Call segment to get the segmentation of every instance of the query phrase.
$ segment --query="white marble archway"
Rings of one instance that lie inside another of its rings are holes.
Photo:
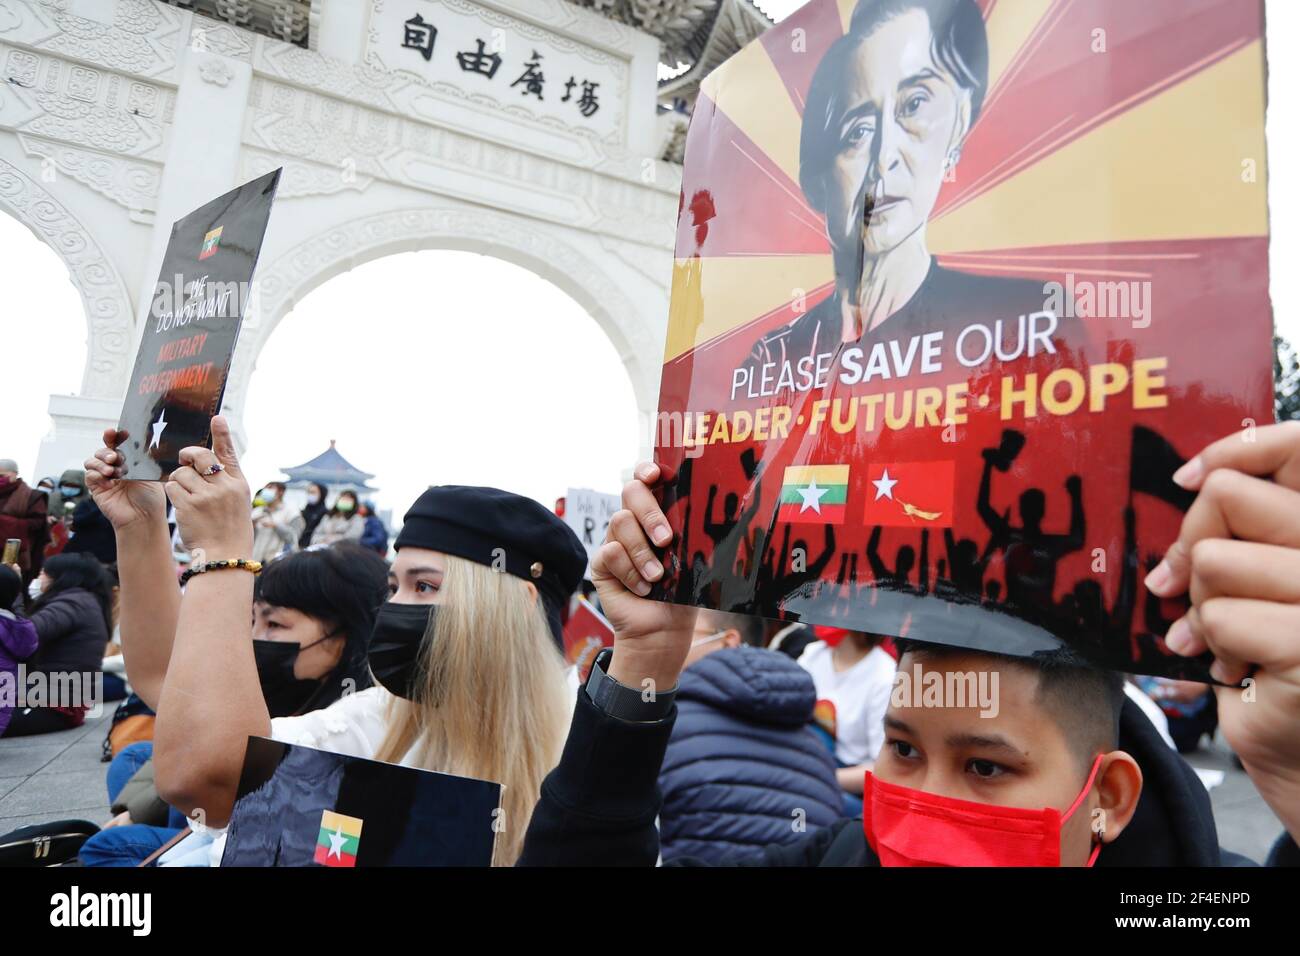
[[[70,279],[83,301],[87,326],[87,360],[80,393],[88,398],[118,399],[124,389],[130,368],[130,354],[133,343],[132,307],[125,283],[86,223],[82,222],[37,181],[5,160],[0,159],[0,209],[21,221],[59,256],[68,269]]]
[[[302,296],[336,273],[393,252],[432,248],[476,250],[519,264],[550,280],[588,310],[615,346],[628,372],[642,416],[654,417],[681,168],[660,158],[664,116],[656,114],[658,38],[565,0],[334,0],[313,9],[309,42],[302,46],[160,0],[3,0],[0,17],[0,206],[16,214],[63,257],[86,304],[90,348],[80,395],[51,395],[52,432],[41,446],[36,466],[43,474],[78,465],[117,414],[173,221],[222,192],[278,166],[285,169],[259,265],[259,286],[228,384],[227,406],[238,422],[259,351],[277,324]],[[494,85],[457,67],[454,55],[477,38],[497,41],[511,73],[545,49],[554,91],[546,101],[527,99],[508,77]],[[416,9],[443,26],[435,61],[403,46],[402,20]],[[601,112],[584,114],[558,97],[567,74],[600,77]]]
[[[271,262],[260,264],[255,297],[244,327],[227,386],[223,410],[237,422],[241,422],[249,384],[259,354],[280,322],[308,293],[336,275],[373,260],[401,252],[440,249],[480,252],[519,265],[552,282],[589,312],[614,345],[628,373],[638,408],[644,413],[656,407],[660,366],[655,360],[657,336],[663,318],[651,310],[662,310],[666,302],[635,301],[623,293],[617,275],[625,265],[606,250],[602,260],[583,252],[561,230],[521,217],[462,204],[433,208],[425,206],[391,210],[343,222],[303,240]],[[490,298],[484,306],[490,318]]]

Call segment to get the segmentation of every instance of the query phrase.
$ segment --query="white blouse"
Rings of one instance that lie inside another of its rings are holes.
[[[377,684],[365,690],[343,696],[327,707],[304,715],[271,719],[271,738],[282,743],[306,746],[349,756],[374,759],[387,733],[386,714],[393,695]],[[409,752],[401,763],[408,765]]]

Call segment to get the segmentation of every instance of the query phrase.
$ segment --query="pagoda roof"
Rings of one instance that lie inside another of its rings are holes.
[[[329,448],[311,460],[300,465],[281,469],[294,482],[316,482],[326,485],[353,485],[365,488],[367,481],[376,476],[358,468],[346,460],[337,449],[335,440],[331,439]]]

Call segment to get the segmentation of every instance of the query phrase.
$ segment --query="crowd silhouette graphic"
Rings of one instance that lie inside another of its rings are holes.
[[[1154,567],[1161,555],[1139,553],[1135,495],[1151,496],[1185,513],[1193,497],[1168,478],[1184,460],[1166,439],[1148,427],[1133,428],[1128,500],[1124,512],[1124,544],[1116,598],[1108,607],[1103,575],[1083,573],[1058,596],[1060,561],[1085,548],[1087,526],[1081,477],[1072,474],[1063,482],[1070,515],[1066,528],[1047,526],[1049,492],[1034,486],[1021,491],[1014,510],[998,511],[991,503],[998,474],[1006,474],[1027,445],[1023,432],[1005,429],[997,446],[982,449],[983,468],[974,505],[988,536],[978,541],[943,528],[943,547],[931,555],[933,528],[919,528],[914,542],[900,544],[893,554],[881,554],[883,527],[872,527],[864,551],[837,543],[836,526],[778,524],[774,502],[765,521],[761,494],[724,493],[717,482],[707,488],[700,527],[712,548],[692,547],[695,461],[687,457],[665,490],[664,509],[677,508],[683,532],[667,563],[670,570],[661,593],[675,601],[775,619],[797,620],[808,616],[875,633],[919,637],[956,608],[978,606],[990,612],[989,620],[1021,621],[1066,642],[1108,666],[1139,670],[1149,664],[1170,675],[1200,673],[1201,664],[1168,655],[1160,639],[1174,618],[1140,584],[1139,573]],[[751,447],[739,456],[739,474],[755,493],[764,467]]]

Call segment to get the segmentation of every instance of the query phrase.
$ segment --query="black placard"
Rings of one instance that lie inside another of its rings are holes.
[[[163,481],[178,465],[179,450],[188,446],[207,446],[210,442],[210,419],[219,409],[281,171],[276,170],[226,193],[174,223],[148,314],[118,426],[128,437],[120,447],[125,478]]]

